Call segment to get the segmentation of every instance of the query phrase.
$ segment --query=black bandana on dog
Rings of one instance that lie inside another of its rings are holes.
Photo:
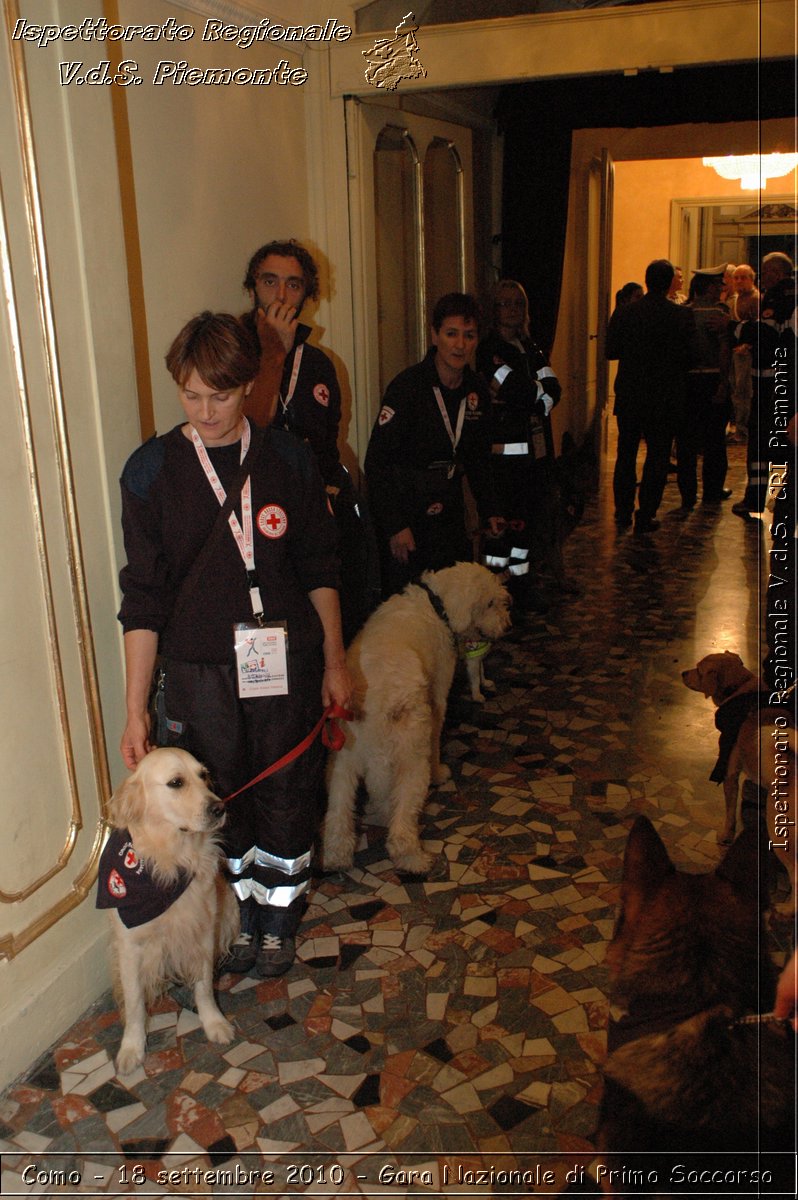
[[[152,920],[167,910],[187,888],[192,877],[182,870],[176,880],[169,883],[155,882],[135,851],[129,832],[125,829],[114,829],[102,853],[99,866],[96,907],[100,909],[116,908],[122,921],[127,928],[134,928]]]

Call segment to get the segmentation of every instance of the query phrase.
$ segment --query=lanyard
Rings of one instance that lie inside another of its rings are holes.
[[[455,455],[462,431],[466,404],[466,398],[464,395],[460,402],[457,420],[456,430],[453,431],[446,406],[439,387],[434,386],[433,390],[443,422],[452,445],[453,456]]]
[[[284,400],[281,394],[280,399],[281,406],[284,413],[286,412],[294,393],[300,368],[304,346],[304,343],[300,343],[295,352],[293,364],[289,382],[288,391]]]
[[[255,574],[251,489],[251,481],[248,475],[241,491],[241,506],[243,529],[235,513],[231,511],[228,521],[246,569],[249,583],[249,592],[253,615],[259,619],[264,612]],[[191,425],[191,437],[200,463],[220,505],[224,505],[226,493],[211,462],[205,446],[195,428]],[[243,462],[249,448],[251,437],[249,423],[245,421],[245,427],[241,440],[240,462]]]

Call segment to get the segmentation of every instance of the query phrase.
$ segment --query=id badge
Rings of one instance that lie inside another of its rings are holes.
[[[531,423],[531,436],[534,458],[538,460],[546,457],[547,450],[544,430],[542,424],[538,421],[533,420]]]
[[[288,694],[287,622],[273,622],[261,626],[253,621],[236,623],[234,627],[234,645],[239,698],[249,698]]]

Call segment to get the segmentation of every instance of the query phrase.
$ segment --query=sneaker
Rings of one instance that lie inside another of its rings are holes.
[[[235,940],[227,954],[220,963],[220,970],[224,973],[246,974],[255,966],[257,955],[257,947],[254,933],[242,931]]]
[[[292,936],[283,936],[272,933],[263,933],[257,955],[255,964],[257,974],[262,977],[273,977],[282,975],[289,970],[294,961],[296,951],[295,940]]]
[[[230,973],[245,974],[252,970],[255,964],[257,955],[257,945],[258,911],[254,900],[250,897],[239,901],[240,933],[218,965],[220,973]]]

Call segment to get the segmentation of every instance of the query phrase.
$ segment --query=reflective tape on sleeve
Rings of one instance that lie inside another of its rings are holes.
[[[527,442],[519,442],[517,443],[496,443],[492,445],[492,452],[495,455],[508,456],[516,456],[527,455],[529,452],[529,446]]]
[[[493,380],[496,381],[499,387],[503,384],[509,374],[512,373],[512,368],[505,364],[499,367],[495,372],[493,376]]]

